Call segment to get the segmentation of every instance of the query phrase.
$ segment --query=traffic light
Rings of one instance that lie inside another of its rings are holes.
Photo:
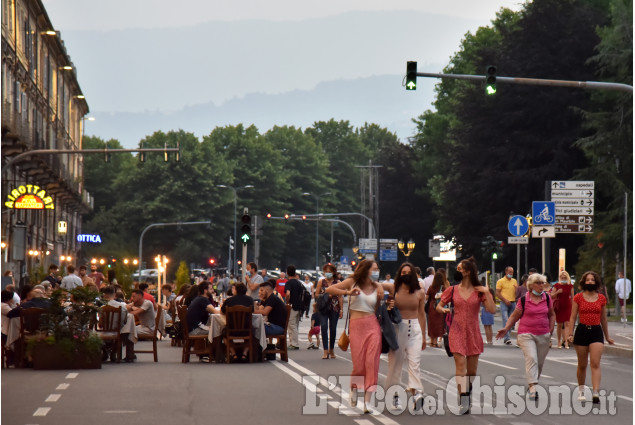
[[[416,81],[417,75],[416,77],[417,69],[417,62],[415,61],[408,61],[407,64],[406,86],[406,90],[416,90]]]
[[[354,267],[355,267],[357,262],[355,261],[357,260],[351,260],[351,266]]]
[[[234,241],[232,237],[230,235],[229,240],[229,248],[230,250],[234,250]]]
[[[486,73],[487,71],[486,80],[486,94],[491,95],[495,94],[497,90],[496,87],[496,74],[497,70],[496,66],[490,65],[487,68]]]
[[[272,216],[272,215],[271,213],[267,213],[266,216],[267,220],[270,221],[270,220]]]
[[[241,221],[242,220],[243,224],[241,228],[241,237],[240,237],[243,243],[243,244],[247,244],[250,239],[251,227],[250,228],[251,218],[248,213],[243,214]]]
[[[215,258],[210,258],[209,262],[212,267],[215,266],[216,261]]]
[[[289,214],[285,214],[284,216],[285,222],[286,223],[288,222]]]
[[[492,252],[492,260],[496,260],[498,259],[498,255],[495,251],[493,254]]]
[[[307,219],[307,216],[305,215],[303,215],[302,218],[303,221]]]
[[[168,152],[167,149],[167,143],[164,143],[164,162],[168,162],[169,158]]]

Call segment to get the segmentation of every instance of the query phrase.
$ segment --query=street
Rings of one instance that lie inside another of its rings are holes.
[[[289,351],[289,362],[271,361],[255,364],[213,364],[198,362],[194,355],[189,364],[181,364],[181,348],[171,347],[169,340],[159,341],[159,363],[154,363],[150,354],[139,354],[135,364],[104,363],[101,370],[37,371],[30,369],[4,369],[2,375],[2,424],[66,424],[99,425],[107,423],[128,424],[195,424],[224,423],[267,424],[288,423],[312,425],[328,416],[328,423],[370,425],[374,424],[415,423],[428,419],[417,417],[433,415],[436,423],[453,423],[458,420],[445,400],[457,396],[451,384],[446,396],[445,388],[454,371],[454,362],[439,348],[427,348],[422,354],[421,367],[426,399],[423,413],[415,415],[407,410],[395,416],[383,407],[383,399],[374,404],[381,414],[371,415],[347,408],[348,394],[340,391],[342,382],[345,388],[351,368],[350,351],[345,353],[335,347],[337,359],[321,360],[322,350],[307,350],[308,319],[300,323],[300,350]],[[498,384],[491,393],[483,389],[483,413],[479,414],[475,405],[471,415],[459,419],[477,424],[595,424],[606,419],[612,423],[633,424],[632,359],[606,354],[602,358],[602,387],[607,393],[598,411],[593,412],[591,403],[577,403],[568,413],[565,402],[562,414],[556,412],[562,404],[543,394],[533,413],[523,408],[525,383],[522,351],[514,346],[505,346],[500,341],[486,347],[479,364],[480,385]],[[547,358],[540,383],[547,392],[549,385],[565,386],[575,401],[575,374],[577,361],[574,349],[567,350],[553,348]],[[381,355],[379,386],[383,384],[387,367],[387,355]],[[311,375],[321,377],[316,392],[313,388]],[[511,390],[515,384],[521,396],[515,400]],[[492,395],[506,397],[500,402],[494,402]],[[443,400],[442,410],[434,407],[438,400]],[[579,414],[585,406],[591,411],[585,414]],[[623,333],[627,335],[632,329],[629,325]],[[344,325],[340,319],[338,335]],[[590,385],[590,369],[586,381]]]

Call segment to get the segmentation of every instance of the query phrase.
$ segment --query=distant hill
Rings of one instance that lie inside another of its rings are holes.
[[[350,80],[339,80],[320,83],[312,90],[297,90],[280,94],[268,94],[256,93],[233,99],[222,104],[206,103],[187,107],[170,113],[154,111],[133,113],[125,112],[114,113],[94,111],[90,114],[97,119],[86,124],[86,134],[95,135],[107,140],[113,138],[119,140],[126,148],[136,147],[140,140],[158,130],[166,131],[182,129],[200,136],[208,134],[216,127],[242,123],[246,125],[254,124],[262,133],[275,126],[291,125],[305,128],[320,120],[349,120],[352,125],[358,127],[366,122],[375,123],[396,133],[402,141],[414,134],[415,127],[411,120],[427,109],[432,109],[434,79],[419,78],[417,91],[406,91],[402,84],[403,75],[384,75]]]

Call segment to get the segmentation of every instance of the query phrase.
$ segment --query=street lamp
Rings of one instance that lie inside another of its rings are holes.
[[[237,198],[237,191],[242,189],[253,188],[255,187],[252,185],[247,185],[240,187],[236,188],[228,185],[216,185],[216,187],[223,188],[228,188],[232,190],[234,194],[234,235],[233,239],[235,245],[237,240],[236,225],[236,220]],[[236,246],[233,253],[232,271],[236,271]]]
[[[408,258],[412,253],[414,250],[415,246],[415,242],[411,239],[405,244],[402,239],[398,241],[398,247],[402,254]],[[406,246],[408,251],[404,251],[404,250],[405,245]]]
[[[316,242],[315,255],[316,271],[320,270],[319,269],[319,261],[318,257],[319,243],[319,201],[320,197],[326,196],[331,194],[331,192],[326,192],[320,195],[317,195],[309,192],[305,192],[301,195],[306,196],[313,196],[316,200],[316,213],[317,217],[316,222]]]

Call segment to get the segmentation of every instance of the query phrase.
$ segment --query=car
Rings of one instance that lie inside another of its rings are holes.
[[[158,276],[159,272],[158,269],[143,269],[145,270],[141,270],[141,279],[139,279],[139,273],[138,271],[132,274],[133,281],[134,280],[135,280],[143,282],[149,282],[147,281],[157,282],[158,280]]]

